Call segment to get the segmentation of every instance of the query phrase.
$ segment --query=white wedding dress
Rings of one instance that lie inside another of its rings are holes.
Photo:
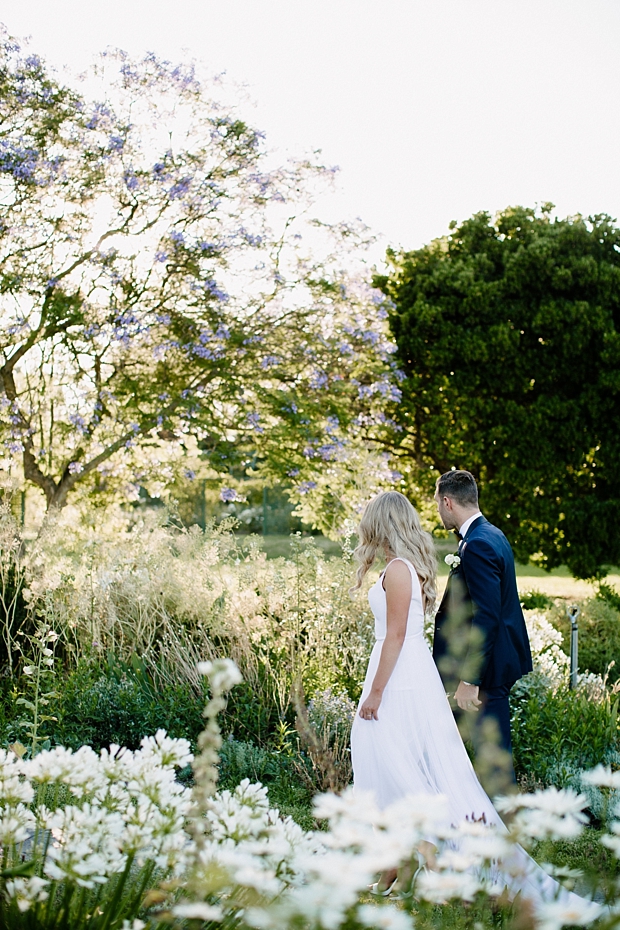
[[[409,567],[412,581],[412,595],[403,647],[383,694],[377,720],[363,720],[357,712],[352,728],[351,747],[355,790],[372,792],[381,809],[409,794],[445,795],[449,804],[450,824],[457,825],[466,819],[479,821],[483,816],[487,824],[498,826],[502,833],[506,829],[477,778],[460,735],[440,677],[424,635],[424,613],[419,579],[411,562],[401,558]],[[521,873],[517,888],[511,875],[497,872],[494,877],[507,886],[513,897],[518,891],[535,902],[560,900],[567,904],[577,897],[561,886],[517,845],[514,854]],[[361,699],[360,706],[369,694],[376,673],[387,628],[385,593],[382,574],[369,591],[369,602],[375,618],[375,643],[370,658]]]

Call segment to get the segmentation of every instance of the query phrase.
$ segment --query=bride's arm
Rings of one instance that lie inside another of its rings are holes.
[[[387,626],[386,637],[383,644],[379,663],[370,693],[360,708],[360,716],[366,720],[378,719],[378,711],[384,690],[394,669],[402,648],[406,633],[407,623],[412,594],[411,574],[407,565],[401,561],[394,561],[388,568],[384,576],[383,585],[386,593],[387,615]]]

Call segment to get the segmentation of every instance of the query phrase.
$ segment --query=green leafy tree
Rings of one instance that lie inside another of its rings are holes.
[[[316,160],[274,165],[260,134],[239,117],[235,106],[213,98],[219,87],[200,80],[192,66],[174,66],[150,56],[136,63],[121,53],[104,55],[86,86],[91,96],[60,85],[37,56],[24,54],[5,34],[0,49],[0,421],[7,458],[44,496],[48,510],[60,510],[76,487],[102,491],[136,489],[161,468],[164,446],[192,447],[216,474],[261,466],[271,479],[286,479],[300,498],[317,469],[349,469],[346,448],[367,449],[385,428],[384,400],[395,388],[383,295],[364,283],[366,229],[348,224],[324,225],[310,214],[313,195],[333,174]]]
[[[618,460],[620,455],[620,231],[609,217],[551,219],[552,204],[538,212],[523,208],[507,209],[493,220],[482,212],[458,226],[453,222],[450,234],[415,252],[391,253],[392,273],[375,281],[393,302],[390,321],[406,377],[399,414],[405,432],[400,454],[413,463],[416,479],[457,467],[471,470],[480,482],[484,512],[508,534],[520,559],[535,557],[548,568],[564,563],[581,578],[594,576],[620,561]]]

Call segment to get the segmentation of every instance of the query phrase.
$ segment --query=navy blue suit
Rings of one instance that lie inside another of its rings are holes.
[[[503,747],[510,751],[510,722],[508,696],[513,683],[532,670],[530,647],[517,589],[513,554],[506,536],[481,515],[470,526],[459,547],[460,564],[451,571],[445,593],[436,616],[433,655],[447,690],[454,691],[460,678],[480,686],[484,715],[495,717],[499,726]],[[469,655],[464,675],[451,675],[444,670],[451,664],[441,659],[449,655],[450,621],[457,615],[464,629],[475,628],[478,634],[469,651],[475,651],[475,656]]]

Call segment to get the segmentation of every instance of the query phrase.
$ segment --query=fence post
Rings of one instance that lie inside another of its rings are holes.
[[[577,621],[580,614],[580,608],[576,605],[569,605],[566,611],[571,623],[570,652],[570,687],[572,690],[576,689],[578,681],[578,626]]]

